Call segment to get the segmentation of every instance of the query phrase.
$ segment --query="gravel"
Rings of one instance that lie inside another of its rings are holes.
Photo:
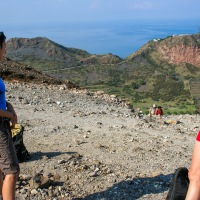
[[[195,137],[199,129],[199,115],[171,115],[160,118],[154,117],[151,120],[147,115],[139,116],[129,108],[117,103],[104,94],[96,95],[84,90],[78,90],[68,89],[64,86],[52,85],[12,83],[7,82],[7,98],[13,105],[18,115],[19,122],[25,127],[24,136],[24,143],[32,158],[26,162],[20,163],[21,170],[19,179],[17,183],[17,199],[48,199],[56,200],[60,199],[73,200],[77,199],[92,200],[129,200],[139,199],[158,200],[165,199],[175,170],[180,167],[185,167],[189,168]]]

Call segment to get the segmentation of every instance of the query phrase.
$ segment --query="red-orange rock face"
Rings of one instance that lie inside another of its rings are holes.
[[[200,67],[200,48],[198,47],[191,47],[183,45],[177,46],[175,46],[171,48],[167,47],[169,46],[163,45],[165,46],[160,46],[159,48],[161,59],[162,59],[172,64],[190,63],[191,64]]]

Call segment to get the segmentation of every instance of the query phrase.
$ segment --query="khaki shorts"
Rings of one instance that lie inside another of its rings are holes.
[[[20,171],[19,164],[15,151],[14,145],[13,144],[12,137],[10,129],[9,121],[6,120],[1,117],[0,118],[0,169],[4,174],[5,175],[17,173]]]

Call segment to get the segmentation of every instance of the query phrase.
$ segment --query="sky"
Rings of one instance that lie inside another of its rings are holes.
[[[1,0],[1,10],[0,14],[1,22],[9,24],[30,23],[47,23],[83,21],[115,20],[119,20],[150,19],[200,19],[200,1],[198,0],[130,0]]]
[[[0,22],[0,30],[5,32],[7,39],[17,37],[31,38],[40,36],[45,37],[67,47],[72,47],[82,49],[95,54],[101,54],[112,53],[121,57],[125,57],[134,52],[151,39],[159,37],[165,37],[174,34],[182,33],[189,34],[200,32],[200,0],[113,0],[1,0]],[[158,19],[158,24],[153,22]],[[181,23],[178,22],[174,20],[181,20]]]

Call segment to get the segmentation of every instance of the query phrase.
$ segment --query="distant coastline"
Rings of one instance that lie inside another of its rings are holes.
[[[64,46],[69,47],[78,48],[87,51],[92,54],[104,54],[111,53],[120,57],[124,58],[136,51],[150,40],[164,38],[168,36],[184,34],[195,34],[200,32],[200,20],[194,20],[190,19],[188,20],[171,20],[161,21],[157,20],[153,21],[144,21],[140,20],[132,21],[88,22],[65,23],[43,24],[25,24],[13,25],[9,24],[1,25],[1,29],[6,33],[8,39],[10,38],[19,37],[30,38],[39,36],[48,38]]]

